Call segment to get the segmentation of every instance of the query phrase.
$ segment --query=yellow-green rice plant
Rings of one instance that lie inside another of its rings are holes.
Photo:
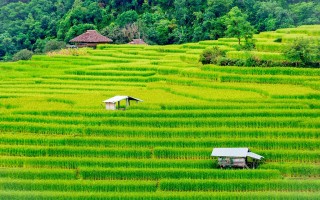
[[[233,180],[199,180],[181,179],[179,180],[160,180],[160,189],[163,191],[212,191],[216,192],[223,191],[237,192],[262,191],[280,191],[301,192],[305,191],[314,192],[319,192],[320,188],[320,180],[302,180],[298,181],[294,180],[247,180],[243,179],[241,180],[237,179]]]
[[[9,116],[0,118],[1,119],[6,122],[34,122],[52,124],[57,124],[61,123],[73,125],[89,125],[110,126],[149,127],[170,127],[174,128],[183,127],[249,127],[273,127],[277,128],[286,127],[296,127],[317,128],[313,125],[315,124],[301,123],[301,117],[280,117],[276,119],[268,117],[243,118],[239,118],[221,117],[219,119],[215,118],[203,118],[195,119],[191,120],[183,118],[163,118],[159,119],[153,118],[146,119],[142,121],[138,118],[130,118],[130,119],[123,117],[114,118],[110,118],[104,119],[100,121],[96,121],[93,119],[84,119],[86,120],[80,118],[62,119],[55,117],[46,118],[41,116],[37,117],[28,118],[28,116],[10,117]]]
[[[302,164],[298,163],[294,162],[296,163],[267,163],[259,166],[259,168],[264,169],[276,169],[280,171],[282,175],[286,176],[287,177],[302,177],[319,178],[320,176],[320,167],[317,163],[315,164]]]
[[[260,155],[265,157],[266,161],[275,162],[295,162],[318,163],[320,158],[319,155],[319,151],[314,151],[300,150],[298,155],[295,150],[283,150],[279,151],[275,150],[266,150],[252,149],[250,150],[255,151]],[[212,148],[173,148],[155,147],[153,153],[154,157],[158,158],[175,159],[209,159]]]
[[[90,147],[92,148],[86,147],[52,147],[30,146],[25,145],[21,146],[17,145],[18,146],[10,145],[0,145],[0,154],[4,156],[19,156],[38,157],[42,157],[46,156],[53,157],[89,157],[122,158],[150,158],[151,154],[150,149],[144,148],[135,149],[129,148],[124,148],[120,149],[116,148],[102,148]]]
[[[271,31],[267,32],[262,32],[255,36],[258,37],[271,39],[282,38],[285,34],[286,33],[281,33],[274,31]]]
[[[221,82],[246,82],[251,83],[249,82],[258,83],[263,83],[282,84],[291,84],[295,85],[295,84],[299,85],[300,84],[304,81],[309,80],[313,80],[313,78],[306,78],[308,79],[298,77],[294,77],[278,76],[254,76],[232,75],[222,75],[218,78],[220,78]]]
[[[229,42],[238,42],[238,39],[236,38],[219,38],[218,41]]]
[[[165,158],[166,159],[208,159],[210,158],[210,153],[212,150],[212,148],[205,148],[207,149],[199,148],[167,148],[157,147],[153,149],[153,154],[155,158],[161,159]]]
[[[279,138],[297,138],[316,139],[320,137],[317,129],[303,127],[299,128],[285,127],[274,127],[271,129],[267,127],[216,127],[213,129],[210,127],[202,127],[195,132],[190,126],[182,127],[160,127],[162,128],[154,127],[147,127],[129,126],[123,127],[122,125],[118,126],[107,127],[89,126],[81,127],[78,125],[60,125],[58,126],[54,124],[45,124],[45,126],[42,124],[26,122],[22,123],[16,122],[0,122],[0,128],[5,131],[24,132],[34,133],[46,135],[46,134],[73,135],[101,136],[118,137],[147,137],[160,138],[167,137],[165,138],[186,137],[192,138],[211,137],[240,137]]]
[[[173,168],[184,169],[210,169],[214,166],[212,160],[195,160],[191,162],[188,160],[162,159],[154,159],[120,158],[98,158],[90,157],[92,158],[85,157],[81,158],[75,157],[30,157],[2,156],[0,164],[1,167],[17,167],[40,168],[55,168],[72,169],[76,169],[80,167],[89,168],[119,168],[123,167],[132,168],[153,169],[162,168],[175,169]]]
[[[287,59],[285,57],[282,53],[266,52],[252,52],[236,51],[229,51],[226,53],[226,57],[228,58],[235,59],[247,59],[251,57],[252,56],[254,56],[261,60],[279,61],[283,61]]]
[[[74,170],[57,169],[33,168],[2,168],[0,171],[0,179],[6,178],[15,179],[27,179],[31,180],[36,179],[64,179],[64,180],[68,179],[73,180],[71,179],[76,179],[76,171]]]
[[[101,44],[97,46],[97,49],[99,50],[118,49],[143,49],[147,47],[148,46],[140,45],[124,45],[108,44]]]
[[[175,140],[164,138],[152,138],[130,137],[125,138],[121,137],[107,137],[109,138],[95,136],[95,137],[90,136],[80,137],[64,137],[58,138],[55,136],[32,136],[24,134],[23,136],[19,137],[14,135],[6,134],[4,135],[0,135],[0,144],[7,145],[26,145],[58,147],[66,146],[83,147],[89,147],[93,146],[100,147],[130,147],[147,148],[156,146],[157,147],[194,148],[209,148],[215,146],[220,146],[222,145],[226,147],[239,146],[245,146],[257,148],[261,150],[282,149],[282,150],[286,149],[290,150],[294,149],[299,150],[314,150],[320,148],[320,144],[315,140],[311,139],[296,139],[280,138],[277,140],[265,138],[264,140],[253,138],[245,138],[243,137],[239,138],[235,137],[232,141],[226,136],[219,136],[222,138],[215,138],[213,139],[209,137],[195,138],[187,138],[189,139],[175,137]],[[196,135],[199,132],[195,132]]]
[[[81,75],[101,76],[130,76],[134,77],[138,76],[145,77],[155,75],[155,72],[151,71],[145,71],[141,72],[135,71],[123,71],[109,70],[101,71],[103,70],[95,71],[91,71],[85,70],[87,71],[81,70],[68,70],[70,71],[65,71],[66,74]]]
[[[266,161],[277,162],[290,162],[309,163],[319,163],[320,161],[319,150],[312,150],[314,151],[306,150],[302,150],[298,151],[299,153],[295,150],[260,150],[262,151],[259,150],[260,153],[263,154],[266,159]]]
[[[62,191],[69,192],[77,191],[88,192],[156,192],[156,183],[151,181],[109,181],[111,180],[105,181],[98,181],[76,180],[30,180],[8,179],[0,179],[1,189],[3,190],[20,191],[18,190],[29,191],[57,191],[64,192]]]
[[[83,179],[100,180],[130,180],[134,179],[138,180],[145,179],[150,180],[173,179],[225,179],[261,179],[265,180],[272,179],[281,179],[280,171],[274,170],[257,170],[253,171],[241,170],[228,170],[206,169],[168,169],[158,168],[152,169],[130,168],[80,168],[80,175]]]
[[[204,41],[199,41],[199,44],[202,45],[211,46],[209,45],[213,45],[217,42],[214,40],[206,40]]]
[[[257,51],[266,52],[283,52],[284,49],[288,47],[287,46],[281,43],[277,43],[263,42],[256,42],[255,45],[255,49],[256,47]]]
[[[183,43],[182,48],[195,49],[204,49],[208,46],[204,45],[202,45],[198,43],[186,43],[188,44],[184,44]]]
[[[290,44],[288,43],[293,43],[297,38],[310,39],[317,39],[314,37],[310,37],[306,34],[288,34],[284,36],[283,35],[282,42],[286,43]]]
[[[229,67],[209,66],[205,66],[201,69],[208,71],[222,72],[231,73],[241,74],[256,75],[283,75],[298,76],[296,77],[303,76],[309,76],[311,77],[320,75],[320,70],[316,70],[308,68],[302,68],[282,67],[274,67],[270,68],[260,67],[253,67],[255,68],[249,67]]]
[[[72,192],[50,191],[14,191],[16,192],[8,191],[0,191],[0,196],[6,199],[25,199],[29,200],[40,199],[47,199],[52,200],[56,199],[67,200],[83,200],[81,199],[94,200],[100,199],[107,200],[141,200],[141,199],[145,200],[149,199],[156,200],[195,200],[193,199],[202,200],[210,200],[214,199],[219,200],[228,200],[232,199],[241,200],[254,200],[258,199],[263,200],[312,200],[316,199],[320,194],[319,192],[306,193],[304,192],[276,192],[272,191],[246,192],[164,192],[160,191],[154,192],[101,192],[97,193],[85,192]]]
[[[251,108],[245,108],[244,104],[239,104],[239,107],[227,107],[227,106],[219,108],[218,106],[214,108],[209,106],[210,109],[206,110],[198,109],[174,110],[170,109],[166,110],[155,110],[151,112],[148,110],[128,110],[128,112],[108,112],[102,111],[90,112],[90,110],[86,111],[79,111],[61,110],[39,111],[19,111],[13,112],[17,118],[22,117],[18,120],[22,120],[25,118],[32,118],[41,120],[45,118],[50,119],[55,119],[63,117],[67,115],[70,119],[79,120],[84,120],[83,122],[89,121],[93,120],[92,124],[97,124],[94,122],[102,117],[119,117],[152,118],[154,119],[159,118],[190,118],[188,119],[197,118],[210,118],[228,117],[232,118],[247,117],[317,117],[319,113],[317,109],[308,109],[307,107],[302,109],[293,109],[295,108],[288,109],[287,107],[281,108],[276,107],[274,108],[268,107],[264,107],[264,104],[257,104],[261,109]],[[15,119],[8,117],[3,117],[3,119]],[[241,107],[243,109],[238,109]],[[87,118],[83,119],[81,117]]]
[[[124,82],[140,82],[138,83],[145,82],[149,82],[158,81],[162,79],[161,77],[156,77],[156,76],[148,78],[146,77],[139,77],[121,76],[116,76],[118,77],[112,76],[95,76],[77,75],[66,75],[62,76],[46,76],[43,78],[53,78],[63,80],[68,80],[87,81],[95,81],[93,80],[101,81],[105,81]]]

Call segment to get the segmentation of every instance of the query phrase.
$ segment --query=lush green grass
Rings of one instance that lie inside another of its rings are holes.
[[[95,50],[84,50],[84,55],[37,55],[30,61],[20,61],[16,63],[0,63],[0,199],[167,199],[315,199],[319,198],[320,150],[320,70],[308,68],[268,67],[222,67],[211,65],[204,66],[197,61],[203,49],[216,45],[227,51],[227,57],[239,59],[254,56],[264,60],[284,60],[282,52],[294,38],[299,36],[319,38],[318,26],[302,26],[294,29],[285,29],[254,35],[257,50],[249,53],[237,50],[237,38],[222,38],[216,41],[205,41],[180,45],[158,46],[102,45]],[[213,147],[248,147],[253,151],[265,157],[265,162],[254,170],[217,168],[217,160],[210,157]],[[115,95],[130,95],[145,101],[138,104],[133,104],[125,111],[106,111],[102,101]],[[273,42],[281,37],[282,42]]]

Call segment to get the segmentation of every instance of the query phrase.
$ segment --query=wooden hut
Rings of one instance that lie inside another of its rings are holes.
[[[102,35],[96,31],[94,30],[87,30],[86,32],[76,37],[69,41],[70,43],[74,43],[77,47],[94,47],[94,48],[99,44],[111,43],[112,41],[112,40]]]
[[[145,40],[139,39],[133,39],[132,41],[127,44],[138,45],[149,45],[143,41]]]
[[[216,157],[218,157],[218,165],[223,168],[228,167],[233,167],[250,168],[254,168],[258,166],[259,162],[259,161],[264,157],[249,151],[249,148],[214,148],[212,152],[211,156]]]
[[[142,100],[129,96],[115,96],[111,98],[104,101],[103,101],[106,105],[106,110],[115,110],[124,109],[128,107],[129,105],[130,107],[130,101],[133,101],[131,100],[138,102],[136,103],[141,102],[142,102]],[[120,101],[124,101],[123,100],[127,103],[126,104],[124,108],[121,108]]]

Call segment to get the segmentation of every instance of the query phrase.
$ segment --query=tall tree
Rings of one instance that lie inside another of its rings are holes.
[[[247,15],[241,12],[241,10],[237,7],[233,7],[230,11],[226,16],[225,18],[225,22],[227,27],[227,29],[225,32],[226,36],[229,37],[234,37],[238,39],[238,43],[240,46],[241,42],[241,38],[244,38],[246,41],[252,37],[254,33],[254,28],[247,20]]]
[[[295,4],[290,6],[290,10],[292,13],[292,15],[296,25],[311,24],[319,24],[320,22],[320,3],[317,4],[313,2],[300,2],[302,3]]]
[[[205,10],[203,17],[203,24],[202,22],[203,29],[204,39],[216,39],[224,36],[225,29],[224,19],[222,19],[223,16],[229,11],[230,11],[233,0],[208,0],[207,7]]]
[[[79,27],[83,28],[84,26],[81,25],[86,25],[90,24],[98,29],[101,29],[106,26],[108,18],[108,15],[107,15],[105,10],[100,7],[98,3],[91,3],[84,7],[82,2],[81,0],[77,0],[76,2],[75,0],[73,7],[64,17],[60,22],[58,26],[58,30],[57,35],[58,39],[65,40],[67,43],[70,38],[68,38],[66,33],[69,33],[75,30],[79,30]],[[69,36],[73,34],[68,34],[68,36]],[[73,30],[70,29],[75,29]]]
[[[255,16],[256,16],[254,22],[256,27],[258,31],[270,31],[275,30],[279,28],[284,28],[291,27],[294,23],[291,12],[281,6],[280,2],[274,1],[270,1],[266,2],[257,2],[254,6],[254,10],[256,11]]]

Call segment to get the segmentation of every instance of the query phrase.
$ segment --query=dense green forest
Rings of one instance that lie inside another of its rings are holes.
[[[116,43],[126,43],[133,38],[141,37],[151,44],[176,44],[211,39],[216,39],[228,35],[227,28],[228,24],[227,15],[234,7],[238,7],[243,15],[244,19],[253,27],[255,32],[267,31],[307,24],[320,24],[320,2],[304,0],[207,0],[1,0],[0,5],[0,60],[11,60],[13,55],[21,49],[27,49],[39,54],[45,51],[46,43],[51,40],[58,40],[66,42],[88,29],[95,29],[112,39]]]

